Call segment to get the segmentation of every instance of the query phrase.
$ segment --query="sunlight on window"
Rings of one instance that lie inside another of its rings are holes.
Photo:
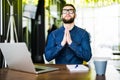
[[[93,54],[93,56],[97,56],[98,54],[98,56],[111,57],[114,46],[118,46],[120,42],[119,31],[120,33],[119,28],[120,24],[119,23],[120,17],[119,19],[120,10],[119,12],[120,6],[120,5],[114,5],[105,7],[97,8],[77,8],[78,12],[77,13],[76,24],[81,27],[85,29],[90,33],[91,37],[91,43]]]

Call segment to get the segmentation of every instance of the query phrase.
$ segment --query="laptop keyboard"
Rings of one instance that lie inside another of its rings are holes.
[[[40,71],[45,69],[35,68],[36,71]]]

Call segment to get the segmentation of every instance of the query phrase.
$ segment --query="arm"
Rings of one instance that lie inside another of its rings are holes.
[[[61,43],[56,43],[55,38],[55,36],[52,32],[50,35],[49,33],[47,44],[45,48],[45,56],[47,61],[50,61],[56,57],[59,53],[59,52],[62,48]]]
[[[82,39],[80,43],[79,43],[72,41],[72,42],[69,46],[76,54],[79,58],[81,58],[86,61],[89,61],[92,55],[91,50],[90,43],[89,34],[88,33],[84,33],[82,37]]]

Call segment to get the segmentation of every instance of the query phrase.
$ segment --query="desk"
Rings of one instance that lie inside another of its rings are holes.
[[[73,73],[69,72],[67,68],[66,69],[66,65],[58,65],[54,64],[50,65],[51,64],[46,64],[47,66],[51,66],[60,68],[60,70],[50,72],[44,73],[38,75],[29,73],[21,72],[8,69],[0,69],[0,80],[120,80],[120,73],[118,73],[118,71],[111,65],[107,65],[107,69],[106,74],[105,76],[96,76],[95,70],[94,70],[93,66],[91,66],[89,71],[87,72],[81,72]]]

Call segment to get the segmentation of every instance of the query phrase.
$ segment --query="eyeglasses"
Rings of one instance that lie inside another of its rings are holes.
[[[72,14],[76,11],[73,9],[63,9],[62,13],[65,14],[68,12],[70,14]]]

